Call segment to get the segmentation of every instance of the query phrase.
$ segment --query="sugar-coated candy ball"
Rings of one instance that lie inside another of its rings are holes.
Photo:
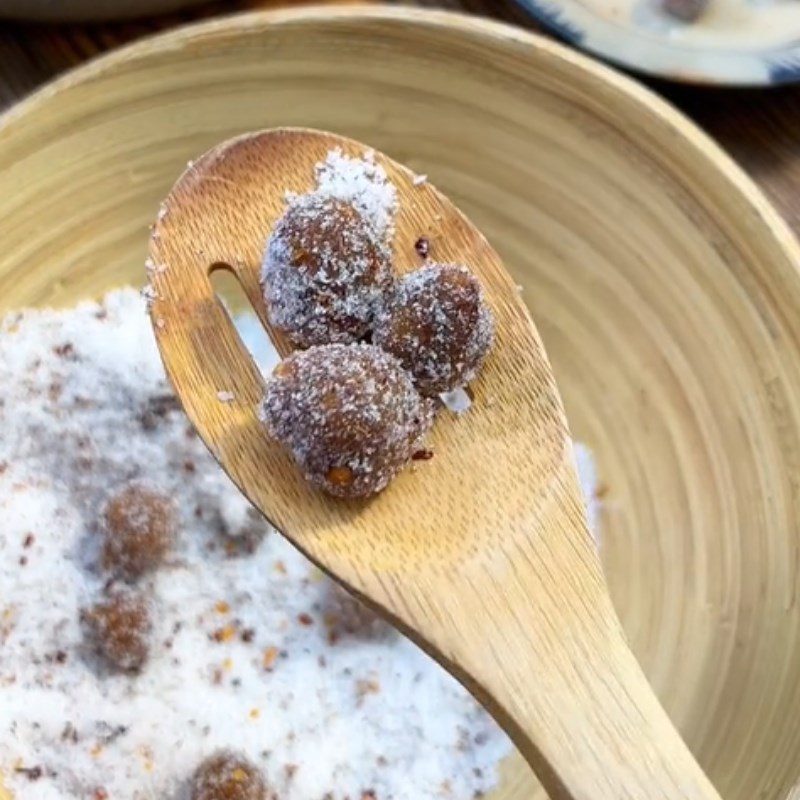
[[[406,275],[399,281],[376,318],[373,342],[395,356],[413,376],[416,386],[423,395],[431,396],[461,387],[475,378],[491,346],[493,338],[493,320],[478,280],[466,267],[452,264],[432,264]]]
[[[391,253],[386,233],[380,230],[352,204],[338,199],[313,193],[293,198],[275,227],[267,245],[262,266],[262,286],[269,315],[273,324],[284,331],[297,346],[306,347],[317,344],[354,342],[364,337],[369,331],[376,311],[393,280]]]
[[[434,420],[433,404],[420,396],[409,375],[394,357],[374,346],[365,344],[316,346],[293,354],[278,365],[268,382],[261,415],[270,433],[290,451],[307,479],[332,495],[344,498],[366,497],[382,490],[408,462]]]

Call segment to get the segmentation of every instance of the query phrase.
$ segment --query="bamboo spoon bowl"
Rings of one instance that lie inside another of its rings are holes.
[[[220,144],[189,165],[162,204],[150,240],[150,309],[157,341],[169,377],[198,433],[226,472],[267,519],[315,563],[397,625],[470,688],[509,733],[551,797],[566,800],[720,800],[653,695],[626,644],[611,603],[588,527],[573,460],[570,435],[553,374],[535,326],[499,256],[475,227],[428,182],[415,186],[415,174],[380,154],[374,156],[397,188],[399,206],[393,243],[395,264],[414,264],[414,244],[426,231],[435,230],[437,260],[468,265],[482,282],[495,317],[495,345],[475,387],[476,400],[468,417],[443,419],[432,437],[437,460],[420,474],[407,473],[370,501],[353,504],[333,500],[305,484],[288,456],[267,434],[257,412],[266,388],[259,367],[249,355],[211,281],[211,273],[222,265],[233,271],[266,329],[271,330],[258,283],[264,244],[284,208],[286,191],[311,191],[316,167],[333,149],[358,158],[369,148],[334,134],[300,129],[278,129],[241,136]],[[284,356],[291,351],[280,332],[272,330],[272,341]],[[220,402],[221,391],[234,399]]]
[[[177,31],[125,49],[67,76],[12,110],[0,122],[0,310],[33,305],[67,305],[125,283],[142,283],[148,228],[176,176],[197,153],[245,131],[290,124],[329,129],[370,143],[432,179],[492,241],[532,312],[550,357],[574,436],[593,449],[602,486],[601,555],[612,598],[632,649],[673,722],[725,800],[784,800],[800,773],[800,605],[797,601],[800,444],[800,250],[786,227],[742,172],[683,116],[629,79],[545,39],[506,26],[439,13],[393,9],[325,9],[249,15]],[[516,757],[509,759],[492,800],[542,798],[528,768]]]

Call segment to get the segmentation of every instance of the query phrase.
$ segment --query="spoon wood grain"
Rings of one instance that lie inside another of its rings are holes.
[[[509,733],[554,800],[718,800],[718,796],[660,706],[627,645],[613,609],[590,536],[573,462],[571,439],[553,375],[534,324],[494,249],[460,212],[428,183],[419,183],[408,170],[379,153],[375,155],[397,187],[400,203],[394,247],[399,270],[419,266],[414,244],[421,235],[430,239],[432,259],[466,263],[479,275],[498,324],[495,347],[474,389],[476,403],[463,417],[441,414],[432,438],[435,458],[403,473],[386,491],[368,502],[346,503],[328,499],[305,484],[288,455],[268,438],[256,412],[265,384],[212,287],[209,273],[223,264],[234,272],[279,350],[287,353],[286,341],[269,329],[258,281],[265,237],[285,207],[285,190],[303,192],[313,188],[316,164],[334,147],[361,157],[367,147],[325,132],[285,129],[242,136],[215,147],[187,169],[164,202],[151,236],[151,316],[165,366],[187,413],[216,459],[271,523],[323,569],[394,622],[462,681]],[[220,393],[232,393],[233,401],[221,401]]]

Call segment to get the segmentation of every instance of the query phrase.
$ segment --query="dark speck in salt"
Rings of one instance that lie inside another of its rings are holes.
[[[176,397],[170,394],[162,394],[149,397],[146,402],[144,407],[140,413],[139,418],[142,428],[147,431],[154,430],[158,425],[160,420],[163,420],[168,414],[180,411],[180,405]]]
[[[63,385],[56,381],[52,381],[48,388],[48,397],[50,401],[54,403],[58,401],[63,391]]]
[[[75,350],[73,344],[69,342],[66,343],[55,347],[54,346],[53,351],[56,356],[70,360],[76,360]]]
[[[22,566],[26,566],[28,562],[28,560],[27,556],[21,556],[19,559],[19,564]]]
[[[412,459],[416,461],[425,460],[429,460],[433,458],[434,454],[433,450],[425,449],[421,449],[414,452]]]
[[[417,253],[420,257],[424,259],[428,257],[430,248],[430,240],[426,237],[421,237],[416,240],[414,247]]]
[[[246,643],[250,643],[254,640],[255,634],[255,630],[252,628],[245,628],[241,633],[241,640]]]
[[[38,765],[30,768],[24,767],[18,767],[14,770],[19,774],[24,774],[30,781],[38,781],[43,775],[43,771],[42,767]]]
[[[301,625],[307,626],[311,626],[313,623],[313,618],[309,614],[305,613],[298,614],[298,620]]]
[[[28,533],[25,537],[23,541],[23,548],[27,548],[31,547],[35,540],[35,537],[33,533]]]
[[[78,743],[79,739],[79,736],[77,731],[73,724],[69,722],[67,722],[61,734],[61,741],[68,741],[74,744]]]

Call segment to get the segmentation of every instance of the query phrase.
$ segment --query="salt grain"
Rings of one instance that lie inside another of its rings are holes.
[[[415,175],[412,182],[414,186],[420,186],[424,184],[428,181],[428,176],[425,174],[421,174],[419,175]]]
[[[151,284],[146,284],[140,291],[140,294],[147,304],[148,309],[159,296],[154,288]]]
[[[380,800],[434,796],[445,783],[453,800],[468,800],[496,785],[500,760],[512,750],[509,741],[462,687],[412,644],[341,591],[253,513],[189,428],[166,382],[141,298],[131,289],[111,293],[102,304],[85,303],[70,311],[19,313],[0,322],[0,466],[0,587],[0,692],[0,773],[17,800],[58,800],[95,797],[178,800],[197,765],[218,749],[232,747],[263,768],[280,800],[359,797],[368,789]],[[168,564],[138,582],[152,599],[154,613],[149,658],[137,676],[105,670],[86,649],[78,613],[101,595],[106,576],[98,569],[95,530],[102,507],[115,487],[144,478],[177,503],[180,530]],[[52,350],[70,342],[76,359],[59,358]],[[22,569],[17,561],[24,551],[28,564]]]
[[[235,401],[235,394],[230,391],[217,391],[217,398],[220,402],[225,403],[229,403]]]
[[[470,409],[472,402],[468,393],[462,386],[452,391],[441,394],[440,399],[447,409],[454,413],[459,414],[465,413]]]

